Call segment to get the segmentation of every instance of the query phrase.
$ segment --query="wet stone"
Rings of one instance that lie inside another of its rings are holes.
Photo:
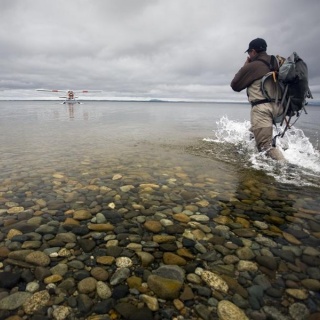
[[[258,267],[256,263],[251,261],[242,260],[241,259],[237,265],[237,269],[241,272],[242,271],[250,271],[252,272],[257,271]]]
[[[120,314],[121,314],[123,318],[127,319],[138,320],[142,319],[147,320],[153,320],[153,315],[151,310],[145,307],[139,309],[131,304],[130,303],[122,302],[123,303],[116,304],[115,307],[116,311]]]
[[[50,264],[50,258],[44,253],[40,251],[36,251],[29,253],[25,258],[26,262],[39,266],[46,266]]]
[[[170,265],[175,265],[182,266],[186,264],[187,263],[185,259],[173,253],[169,252],[165,252],[163,255],[163,260],[165,264]]]
[[[249,302],[253,310],[260,310],[263,305],[263,294],[264,290],[263,287],[262,287],[258,285],[254,285],[248,288],[249,298]]]
[[[264,256],[256,256],[256,260],[258,264],[267,268],[271,270],[276,270],[278,265],[277,261],[274,257]]]
[[[79,225],[81,226],[76,225],[74,227],[73,225],[70,229],[75,235],[79,236],[83,236],[89,233],[89,230],[87,226],[85,225]],[[69,229],[65,227],[68,231]]]
[[[111,246],[106,249],[106,255],[110,256],[115,257],[115,258],[120,256],[123,250],[121,247],[117,246]]]
[[[220,320],[249,320],[249,319],[243,311],[231,302],[226,300],[225,300],[218,302],[217,312]]]
[[[265,290],[266,294],[274,298],[279,298],[283,296],[283,290],[277,288],[271,287]]]
[[[183,283],[185,278],[185,270],[180,267],[176,265],[164,265],[153,271],[154,274],[164,278],[167,278],[179,281],[179,282]]]
[[[233,230],[233,231],[237,236],[245,238],[251,238],[256,236],[256,234],[255,230],[249,229],[237,229]]]
[[[286,293],[291,296],[299,300],[304,300],[308,298],[309,294],[307,290],[301,289],[288,288],[287,290],[286,288]]]
[[[159,245],[159,250],[164,251],[175,252],[178,248],[176,243],[163,243]]]
[[[174,225],[169,225],[165,227],[166,231],[169,235],[181,234],[185,231],[185,227],[181,225],[177,224],[172,224]]]
[[[252,260],[255,256],[255,255],[251,249],[247,247],[242,247],[244,248],[240,248],[236,250],[236,253],[239,258],[239,259],[244,260]]]
[[[136,253],[139,258],[140,258],[141,264],[144,267],[148,267],[154,260],[155,259],[153,255],[147,252],[145,252],[141,251]]]
[[[51,274],[57,274],[62,276],[65,275],[68,270],[68,265],[63,263],[60,263],[55,266],[51,268],[50,267],[50,271],[53,273]]]
[[[49,301],[50,297],[50,295],[47,290],[44,290],[36,292],[25,301],[23,305],[24,310],[26,314],[32,314],[39,310],[43,307],[46,306]]]
[[[107,320],[111,319],[107,316],[107,319],[104,315],[109,313],[114,307],[115,302],[114,299],[111,298],[104,300],[95,304],[94,305],[92,309],[92,312],[97,314],[95,316],[93,319],[100,320]]]
[[[315,279],[303,279],[302,281],[301,279],[301,283],[307,290],[316,291],[314,292],[320,291],[320,281]]]
[[[42,281],[47,277],[51,275],[52,274],[50,270],[44,267],[40,266],[38,267],[36,267],[34,272],[35,276],[36,279]]]
[[[320,256],[320,251],[318,249],[311,247],[307,247],[303,250],[303,254],[313,256]]]
[[[0,247],[0,258],[7,258],[10,252],[10,250],[6,247]]]
[[[20,279],[20,274],[16,273],[8,272],[0,272],[0,286],[1,288],[10,289],[17,285]]]
[[[295,257],[293,253],[291,251],[278,249],[274,248],[271,248],[271,251],[274,255],[279,257],[284,260],[289,262],[294,263],[295,259]]]
[[[99,281],[105,281],[109,278],[109,274],[108,271],[103,268],[99,267],[96,267],[92,269],[91,272],[92,277]]]
[[[96,242],[94,240],[90,239],[80,239],[79,238],[78,243],[85,253],[86,252],[90,252],[95,248],[96,244]]]
[[[116,259],[116,266],[119,268],[126,268],[131,267],[133,263],[131,259],[127,257],[119,257],[117,258]]]
[[[241,296],[246,299],[248,298],[248,293],[246,289],[235,279],[232,277],[227,276],[225,275],[221,275],[222,279],[227,283],[230,289]]]
[[[314,312],[316,313],[311,313],[313,314],[309,316],[308,320],[316,320],[320,318],[320,312]]]
[[[81,315],[83,316],[89,312],[90,312],[91,309],[93,305],[93,301],[92,300],[88,295],[84,294],[79,294],[77,297],[77,309],[80,314]]]
[[[88,277],[83,279],[78,283],[78,289],[80,293],[84,293],[87,294],[94,291],[96,288],[97,284],[97,280],[92,277]]]
[[[179,297],[180,291],[182,287],[182,283],[180,281],[172,279],[162,277],[155,275],[150,275],[148,278],[148,285],[149,287],[159,298],[171,300],[172,300]]]
[[[107,265],[112,265],[115,261],[115,257],[111,256],[98,256],[96,259],[96,260],[98,264]]]
[[[129,287],[125,284],[121,284],[114,286],[112,292],[112,296],[111,297],[116,300],[122,299],[123,298],[127,296],[129,292]]]
[[[37,249],[41,247],[42,243],[41,241],[24,241],[21,247],[23,249]]]
[[[47,225],[43,225],[41,226],[34,231],[43,235],[48,234],[56,234],[57,228],[54,226]]]
[[[23,292],[19,291],[19,292],[14,293],[0,300],[0,309],[5,310],[14,310],[18,308],[24,304],[32,295],[31,293],[27,292]]]
[[[161,221],[147,221],[144,223],[144,227],[149,231],[154,233],[158,233],[162,230],[162,226],[160,222]]]
[[[308,224],[311,230],[315,232],[320,232],[320,222],[316,222],[316,221],[311,220],[307,222],[309,223]]]
[[[310,235],[306,232],[302,230],[292,229],[292,228],[290,229],[286,229],[285,231],[290,234],[294,237],[300,240],[305,239],[310,237]]]
[[[126,280],[130,275],[130,270],[128,268],[124,267],[123,268],[117,269],[113,275],[111,276],[110,280],[110,284],[114,286],[115,285],[119,284]]]
[[[92,218],[92,217],[91,213],[87,210],[76,210],[73,214],[73,219],[78,220],[88,220]]]
[[[60,282],[63,278],[62,276],[57,274],[54,274],[49,276],[45,278],[43,279],[45,280],[43,280],[45,284],[55,283]]]
[[[67,318],[71,312],[70,308],[65,306],[56,306],[58,307],[54,308],[52,315],[53,315],[54,319],[59,320],[63,320]]]
[[[200,275],[203,281],[204,280],[207,284],[208,286],[218,291],[225,293],[229,290],[229,287],[227,283],[218,275],[212,272],[205,270],[204,270],[199,269],[195,272]]]
[[[8,233],[7,234],[7,239],[14,241],[19,241],[14,239],[16,237],[23,236],[22,232],[20,230],[14,229],[10,229]]]
[[[98,296],[102,299],[107,299],[111,297],[112,296],[112,292],[110,288],[107,284],[102,281],[98,281],[96,284],[96,288]]]
[[[310,266],[319,266],[320,264],[320,257],[317,257],[303,254],[301,257],[301,261],[305,263]]]

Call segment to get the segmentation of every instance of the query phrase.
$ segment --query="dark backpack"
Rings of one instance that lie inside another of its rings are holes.
[[[264,76],[261,81],[261,89],[266,99],[258,102],[259,103],[267,101],[272,102],[276,102],[281,110],[282,115],[278,116],[274,121],[276,123],[283,123],[285,117],[287,116],[290,118],[295,115],[299,117],[301,113],[299,112],[303,109],[306,113],[305,107],[307,104],[306,98],[313,98],[308,83],[308,69],[306,63],[300,58],[296,52],[294,52],[286,59],[279,56],[276,58],[272,56],[273,61],[275,59],[278,61],[279,65],[278,71],[274,71],[278,69],[272,69],[270,63],[270,69],[271,71]],[[274,82],[277,86],[277,96],[272,98],[269,95],[265,87],[265,81],[272,76]]]
[[[306,63],[300,58],[296,52],[293,52],[283,63],[280,67],[278,73],[278,80],[281,87],[282,94],[284,99],[283,104],[285,107],[285,114],[290,117],[294,115],[299,116],[299,111],[304,110],[305,112],[305,106],[307,105],[306,98],[313,98],[308,84],[308,69]]]
[[[290,124],[291,119],[294,115],[298,116],[294,123],[295,123],[301,114],[302,109],[307,114],[305,107],[307,104],[306,98],[313,98],[308,83],[308,69],[306,63],[300,58],[296,52],[293,52],[287,59],[277,56],[277,60],[279,64],[279,68],[278,71],[270,66],[271,71],[264,76],[261,81],[261,89],[266,99],[261,101],[263,102],[268,101],[277,103],[280,109],[279,115],[273,119],[274,124],[280,123],[281,127],[285,123],[284,129],[273,138],[273,146],[275,146],[277,137],[283,137],[287,129],[289,129],[294,124]],[[264,86],[266,80],[271,76],[277,89],[277,93],[275,98],[269,96],[267,91]]]

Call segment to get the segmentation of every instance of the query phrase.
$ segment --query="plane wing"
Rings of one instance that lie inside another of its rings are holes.
[[[69,90],[47,89],[36,89],[36,91],[53,92],[66,92],[71,91],[75,93],[83,93],[98,92],[102,92],[102,90]]]
[[[40,91],[51,92],[66,92],[69,90],[64,90],[50,89],[36,89],[36,91]]]
[[[73,92],[78,93],[83,93],[98,92],[102,92],[102,90],[72,90]]]

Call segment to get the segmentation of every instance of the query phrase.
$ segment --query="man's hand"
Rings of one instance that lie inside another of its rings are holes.
[[[251,62],[251,60],[249,56],[248,56],[244,64],[245,65]]]

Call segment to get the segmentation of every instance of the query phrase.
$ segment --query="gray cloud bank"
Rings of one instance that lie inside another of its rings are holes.
[[[320,99],[320,65],[318,61],[320,25],[319,23],[320,1],[314,0],[251,1],[245,0],[213,1],[203,0],[76,0],[0,0],[0,62],[1,68],[0,89],[32,89],[39,88],[62,89],[101,89],[109,96],[119,96],[168,98],[245,100],[245,93],[232,93],[229,83],[246,58],[245,51],[251,39],[258,37],[264,37],[268,44],[268,53],[279,54],[285,57],[296,51],[308,63],[311,89],[315,98]]]

